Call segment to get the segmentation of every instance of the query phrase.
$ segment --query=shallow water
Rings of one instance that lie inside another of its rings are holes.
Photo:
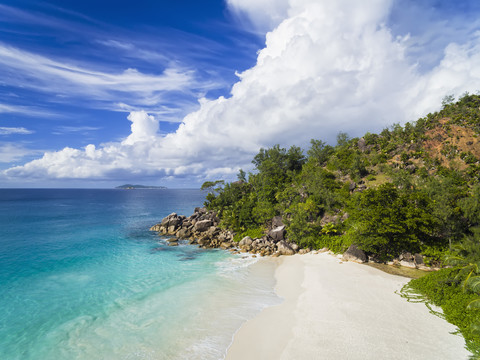
[[[149,231],[149,227],[171,212],[188,215],[203,203],[205,194],[198,190],[95,190],[9,189],[0,191],[0,319],[0,359],[222,359],[233,335],[243,322],[266,306],[280,302],[273,291],[273,265],[268,263],[256,264],[254,258],[244,258],[218,250],[203,250],[184,244],[177,247],[168,247],[164,239]]]

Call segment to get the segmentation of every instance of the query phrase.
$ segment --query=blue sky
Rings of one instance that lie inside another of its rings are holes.
[[[198,187],[204,180],[233,179],[239,168],[250,170],[252,157],[260,148],[278,143],[285,147],[294,144],[306,147],[311,137],[332,142],[340,130],[357,137],[367,131],[377,131],[396,122],[405,123],[437,109],[443,96],[450,94],[458,96],[466,91],[475,92],[480,89],[480,5],[475,1],[366,0],[360,4],[353,0],[303,0],[115,1],[0,1],[0,187],[109,187],[126,182],[144,183],[174,187]]]

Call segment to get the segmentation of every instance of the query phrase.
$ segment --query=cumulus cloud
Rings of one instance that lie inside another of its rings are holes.
[[[265,0],[261,1],[253,0],[226,0],[227,3],[232,12],[236,15],[239,20],[254,25],[256,29],[264,34],[266,32],[273,29],[275,27],[286,18],[289,7],[289,0]]]
[[[251,15],[280,3],[274,14],[286,14],[278,26],[266,35],[266,45],[258,54],[256,65],[240,74],[239,80],[232,88],[230,96],[211,100],[202,99],[198,110],[187,115],[176,132],[161,136],[158,132],[158,120],[145,112],[131,112],[127,119],[132,122],[131,134],[122,141],[98,146],[89,145],[83,149],[66,148],[60,151],[47,153],[40,159],[7,170],[7,176],[38,176],[54,178],[112,178],[122,176],[155,176],[159,178],[188,177],[197,182],[207,178],[229,177],[236,173],[239,167],[247,167],[252,157],[260,148],[278,143],[283,146],[306,145],[312,137],[332,142],[339,131],[346,131],[354,137],[368,131],[377,131],[394,123],[415,120],[420,116],[437,108],[443,95],[477,91],[480,78],[480,44],[478,37],[450,43],[443,49],[440,62],[427,71],[419,71],[419,65],[408,56],[409,36],[393,35],[387,24],[394,1],[368,0],[360,2],[353,0],[293,0],[278,3],[269,0],[241,2],[230,0],[229,5]]]

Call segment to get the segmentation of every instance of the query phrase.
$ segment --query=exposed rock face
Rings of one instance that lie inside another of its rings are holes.
[[[357,143],[358,148],[360,151],[365,152],[367,149],[366,142],[364,138],[363,137],[359,139]]]
[[[281,217],[274,217],[271,221],[272,229],[264,237],[253,239],[247,236],[237,243],[233,241],[234,233],[217,227],[220,221],[215,212],[210,212],[203,208],[196,208],[194,214],[188,217],[174,213],[167,216],[159,223],[149,229],[170,237],[166,240],[169,246],[179,246],[179,240],[188,240],[189,244],[195,244],[203,248],[219,248],[236,252],[249,252],[258,256],[271,256],[292,255],[296,253],[305,254],[310,252],[311,248],[302,248],[298,244],[288,241],[286,237],[286,230]],[[424,264],[422,255],[405,252],[391,263],[419,269],[432,270]],[[353,244],[343,255],[343,259],[362,263],[368,261],[365,253]],[[322,219],[322,223],[337,223],[345,220],[349,215],[348,214],[325,215]],[[326,252],[329,248],[323,248],[318,252]],[[371,261],[377,261],[373,256]]]
[[[276,216],[272,218],[272,229],[279,227],[284,225],[281,216]]]
[[[290,243],[285,239],[286,231],[281,217],[274,217],[271,222],[273,229],[269,231],[267,235],[261,238],[253,239],[247,236],[237,243],[233,241],[234,234],[230,231],[218,228],[219,220],[215,212],[210,212],[203,208],[196,208],[194,214],[188,217],[180,216],[175,213],[170,214],[158,224],[152,226],[150,230],[159,232],[160,234],[173,236],[167,240],[169,245],[173,246],[178,245],[178,240],[181,239],[189,240],[189,244],[197,244],[203,248],[215,248],[230,249],[234,248],[233,251],[248,252],[262,256],[269,256],[292,255],[298,252],[307,253],[311,249],[302,249],[296,244]]]
[[[199,220],[201,221],[197,221],[194,226],[195,227],[195,231],[199,232],[203,232],[209,230],[209,229],[213,224],[214,223],[210,220]]]
[[[424,265],[423,257],[422,255],[417,253],[417,254],[414,255],[414,261],[417,266],[422,265]]]
[[[273,229],[268,232],[268,236],[272,241],[277,242],[283,240],[286,232],[285,227],[284,225],[280,226],[279,226]]]
[[[349,261],[351,261],[363,263],[367,261],[367,257],[365,253],[355,245],[351,245],[346,251],[343,255],[343,259]]]
[[[245,237],[239,242],[239,246],[248,246],[252,245],[253,241],[251,238],[252,237],[247,236]]]
[[[282,255],[294,255],[295,253],[295,252],[292,248],[286,241],[282,240],[276,244],[278,251],[279,254]]]

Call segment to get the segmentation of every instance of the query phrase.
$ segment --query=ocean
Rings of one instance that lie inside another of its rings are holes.
[[[234,334],[242,324],[266,307],[281,302],[274,292],[273,264],[260,262],[248,255],[233,255],[223,250],[205,250],[185,243],[175,247],[166,246],[165,238],[149,231],[150,227],[172,212],[189,216],[204,201],[205,193],[199,190],[152,189],[138,190],[94,189],[0,189],[0,359],[8,360],[115,359],[223,359]]]

